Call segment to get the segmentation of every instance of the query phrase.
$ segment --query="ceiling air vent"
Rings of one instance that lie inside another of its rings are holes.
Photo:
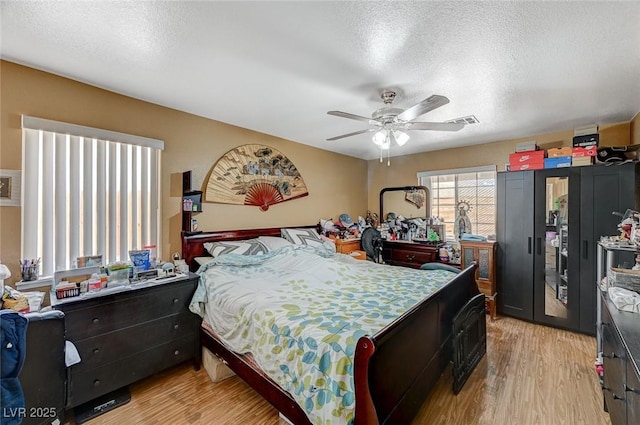
[[[473,115],[469,115],[469,116],[458,118],[451,120],[446,121],[444,122],[451,123],[459,123],[467,125],[470,124],[474,124],[479,123],[478,119]]]

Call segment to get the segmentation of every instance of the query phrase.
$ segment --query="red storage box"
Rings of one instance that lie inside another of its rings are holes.
[[[528,162],[526,163],[519,163],[509,164],[509,170],[512,171],[528,170],[543,169],[544,167],[544,162]]]
[[[514,153],[509,155],[509,165],[511,171],[525,170],[536,169],[540,169],[544,168],[544,151],[528,151],[524,152]]]
[[[578,157],[595,157],[597,154],[597,146],[592,146],[588,147],[576,147],[572,148],[572,152],[571,156],[575,158]]]

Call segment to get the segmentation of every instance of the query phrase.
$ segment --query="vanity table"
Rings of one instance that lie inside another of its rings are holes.
[[[392,265],[409,267],[418,269],[421,265],[425,263],[438,261],[438,249],[437,245],[417,243],[418,242],[399,240],[383,240],[383,245],[382,256],[384,263]]]
[[[420,217],[425,219],[429,214],[429,195],[428,188],[422,186],[384,187],[380,192],[380,219],[384,221],[388,214],[410,218]],[[415,268],[419,268],[423,263],[438,262],[438,243],[421,243],[410,240],[398,240],[384,239],[382,247],[382,258],[385,264]]]

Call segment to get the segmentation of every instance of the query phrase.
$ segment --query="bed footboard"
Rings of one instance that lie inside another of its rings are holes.
[[[473,264],[459,274],[448,284],[432,296],[424,300],[372,337],[364,337],[359,340],[356,351],[356,365],[354,377],[356,397],[356,410],[355,421],[356,425],[410,423],[453,356],[453,318],[468,301],[479,293],[474,277],[476,265]]]
[[[474,369],[482,358],[486,353],[486,315],[485,311],[486,307],[484,294],[478,294],[468,301],[453,319],[453,342],[454,346],[453,371],[453,390],[455,394],[458,394]]]

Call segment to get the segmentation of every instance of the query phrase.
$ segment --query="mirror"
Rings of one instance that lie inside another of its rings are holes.
[[[568,222],[569,212],[568,208],[569,186],[569,177],[546,177],[546,209],[547,213],[545,243],[545,314],[549,316],[567,318],[568,296],[568,289],[569,283],[567,270],[568,256]]]
[[[384,222],[390,212],[395,213],[397,217],[400,215],[406,218],[425,218],[429,216],[429,194],[428,189],[424,186],[406,186],[402,187],[397,187],[383,188],[380,192],[380,220]]]
[[[392,212],[396,217],[401,216],[407,219],[423,219],[422,221],[410,222],[410,225],[405,224],[400,227],[401,232],[397,232],[390,228],[389,233],[397,233],[398,238],[412,240],[424,239],[428,237],[428,230],[425,225],[430,228],[433,227],[438,236],[437,240],[444,240],[444,232],[442,226],[429,226],[426,220],[430,215],[430,200],[429,189],[424,186],[405,186],[401,187],[395,187],[383,188],[380,192],[380,223],[386,223],[388,217]],[[387,233],[383,231],[383,237]]]

